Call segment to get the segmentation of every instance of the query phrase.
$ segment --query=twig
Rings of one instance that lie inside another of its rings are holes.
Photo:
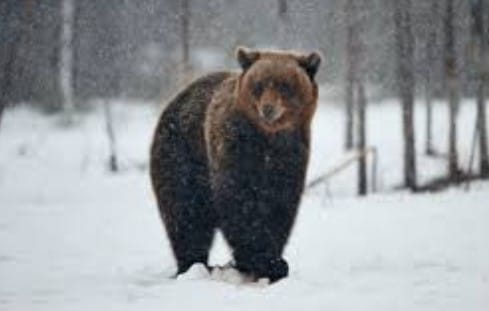
[[[106,124],[106,131],[108,136],[109,144],[109,153],[110,151],[109,160],[109,167],[111,172],[116,172],[119,170],[117,158],[116,145],[116,139],[114,130],[113,125],[112,113],[111,108],[108,101],[106,99],[104,102],[104,112]]]
[[[374,191],[376,190],[376,183],[377,177],[376,179],[377,169],[377,152],[375,147],[368,147],[362,151],[358,151],[352,152],[351,156],[324,174],[316,178],[309,183],[306,187],[307,190],[315,187],[324,182],[329,180],[329,179],[342,171],[354,163],[359,159],[365,157],[371,152],[374,158],[372,170],[373,175],[372,176],[372,183]]]

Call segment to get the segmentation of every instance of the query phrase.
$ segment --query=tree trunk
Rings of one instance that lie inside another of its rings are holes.
[[[190,46],[189,39],[189,21],[190,17],[189,2],[191,0],[181,0],[181,8],[180,17],[181,27],[182,35],[181,33],[182,47],[182,80],[183,84],[187,83],[190,77],[190,63],[189,44]]]
[[[479,134],[480,172],[481,177],[485,178],[489,178],[489,160],[487,140],[487,131],[485,99],[486,96],[485,91],[485,84],[487,83],[489,56],[487,45],[487,41],[489,34],[488,28],[489,26],[489,8],[487,4],[485,4],[483,0],[479,0],[478,3],[479,6],[478,11],[479,14],[475,20],[478,24],[475,29],[479,29],[479,35],[477,39],[478,47],[478,60],[479,76],[477,98],[477,126]]]
[[[487,141],[486,115],[485,102],[485,87],[486,79],[483,77],[481,77],[478,82],[477,103],[477,124],[479,136],[480,172],[481,177],[485,178],[489,178],[489,161]]]
[[[287,0],[278,0],[277,6],[278,10],[278,21],[277,25],[278,29],[276,41],[278,45],[284,48],[290,47],[291,43],[295,41],[291,35],[293,33],[290,28],[290,20],[288,12],[288,4]]]
[[[457,66],[455,47],[454,22],[454,17],[453,0],[446,0],[446,4],[444,21],[445,39],[445,73],[449,107],[449,138],[448,165],[448,171],[449,179],[453,182],[460,182],[460,171],[458,165],[457,138],[457,113],[459,102]]]
[[[358,194],[362,196],[366,195],[368,190],[367,175],[367,153],[365,152],[366,148],[366,122],[365,117],[367,101],[366,98],[365,89],[362,82],[359,81],[358,86],[358,96],[357,109],[358,113],[357,132],[357,149],[359,153],[364,153],[364,156],[359,158],[358,173]]]
[[[285,19],[287,15],[288,9],[287,0],[278,0],[278,15],[281,19]]]
[[[354,144],[354,101],[354,90],[355,76],[357,69],[357,56],[355,52],[355,39],[356,30],[355,28],[353,0],[347,0],[345,5],[346,25],[346,60],[345,103],[346,110],[345,137],[345,149],[348,150],[352,149]]]
[[[4,110],[8,104],[8,102],[11,98],[10,94],[12,85],[13,66],[15,54],[17,48],[17,44],[18,40],[10,40],[10,42],[7,42],[3,48],[2,54],[5,53],[6,59],[5,58],[2,70],[2,75],[0,78],[0,127],[2,122],[3,114]]]
[[[395,1],[395,12],[394,16],[396,32],[395,31],[398,69],[397,72],[399,93],[402,105],[404,146],[404,185],[412,190],[416,190],[417,183],[416,178],[416,157],[415,144],[414,121],[414,100],[415,82],[413,69],[414,51],[414,40],[411,26],[411,0]]]
[[[62,21],[60,59],[60,67],[59,69],[61,93],[62,97],[63,109],[66,124],[73,124],[74,105],[73,92],[73,36],[75,4],[74,0],[62,0]]]
[[[425,151],[426,155],[431,156],[435,154],[433,146],[433,137],[432,133],[433,117],[433,109],[432,86],[432,77],[427,77],[426,82],[426,136],[426,140]]]
[[[8,30],[11,31],[13,35],[2,43],[0,47],[0,55],[3,59],[1,62],[2,65],[0,77],[0,127],[3,118],[3,114],[5,110],[12,98],[11,98],[15,59],[18,51],[20,39],[20,31],[17,29],[10,29]],[[13,6],[9,3],[5,3],[0,13],[4,18],[11,22]]]
[[[434,69],[433,63],[435,63],[436,59],[437,32],[438,10],[438,1],[433,1],[430,8],[431,12],[430,13],[431,23],[425,49],[427,54],[426,58],[427,62],[425,87],[426,101],[426,136],[425,153],[428,155],[435,155],[433,144],[433,95]]]

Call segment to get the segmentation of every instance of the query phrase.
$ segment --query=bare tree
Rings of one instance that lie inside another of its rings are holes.
[[[359,158],[358,173],[358,194],[363,196],[367,194],[368,189],[367,176],[366,137],[366,110],[367,102],[364,85],[360,80],[357,85],[357,96],[358,100],[357,105],[358,120],[357,125],[357,149],[359,154],[363,153],[364,156]]]
[[[5,99],[4,90],[0,90],[0,92],[3,94],[0,94],[0,127],[1,127],[3,115],[4,110],[7,104]],[[3,86],[2,87],[3,89]]]
[[[446,85],[449,105],[449,140],[448,163],[448,173],[450,181],[457,182],[460,180],[460,172],[458,164],[457,139],[457,113],[459,102],[459,93],[458,89],[459,85],[457,70],[457,63],[455,47],[454,20],[454,0],[446,0],[444,20],[444,28],[445,36],[444,53]]]
[[[13,70],[14,59],[16,55],[18,41],[16,36],[12,36],[9,40],[5,40],[0,47],[0,56],[2,57],[1,62],[2,67],[1,69],[2,73],[0,76],[0,126],[2,119],[4,110],[6,107],[10,98],[10,91],[12,86]],[[9,3],[5,3],[1,8],[1,15],[6,18],[10,15],[13,8]]]
[[[425,153],[428,155],[434,155],[435,151],[433,145],[433,91],[435,78],[433,65],[436,61],[436,50],[438,39],[438,21],[439,1],[432,1],[430,8],[429,16],[430,22],[428,35],[425,48],[427,65],[425,70],[425,77],[426,113],[426,130]]]
[[[354,140],[354,90],[355,76],[358,69],[358,56],[356,52],[356,48],[355,43],[357,39],[356,19],[355,17],[354,0],[346,0],[344,8],[346,20],[346,58],[345,105],[346,109],[345,138],[345,149],[349,150],[353,148]]]
[[[3,114],[6,108],[17,94],[14,90],[19,83],[15,83],[21,80],[24,88],[28,88],[32,82],[30,78],[27,78],[25,72],[28,66],[27,61],[29,58],[25,51],[30,48],[33,28],[32,25],[33,6],[34,4],[32,0],[27,0],[20,3],[22,14],[16,17],[15,10],[19,10],[18,4],[13,1],[5,1],[0,4],[0,15],[4,21],[9,24],[6,31],[10,31],[10,36],[5,36],[0,45],[0,125],[2,120]]]
[[[397,79],[399,95],[401,100],[403,125],[404,147],[404,185],[412,190],[416,190],[417,185],[416,176],[416,155],[414,125],[414,103],[415,81],[413,69],[414,55],[414,40],[411,22],[411,0],[394,1],[394,12],[395,32],[397,59]]]
[[[74,22],[75,4],[74,0],[62,0],[62,23],[61,36],[60,61],[59,72],[63,109],[66,123],[70,125],[73,121],[74,108],[73,89],[73,36]]]
[[[278,0],[277,5],[278,21],[278,25],[277,42],[281,48],[285,48],[290,45],[290,41],[294,41],[290,36],[292,32],[290,26],[291,21],[289,17],[289,9],[287,0]]]
[[[489,35],[488,29],[489,25],[489,5],[482,0],[476,0],[472,7],[473,27],[473,38],[476,42],[475,43],[477,68],[478,68],[477,95],[477,132],[479,137],[480,171],[481,177],[485,178],[489,178],[489,160],[487,140],[486,110],[485,103],[486,92],[485,87],[489,73],[489,52],[487,47]]]
[[[180,16],[181,28],[182,34],[181,32],[182,48],[182,82],[186,83],[189,78],[190,74],[190,53],[189,55],[190,35],[189,31],[190,13],[189,0],[180,0]]]
[[[485,96],[486,90],[485,85],[487,82],[487,78],[482,78],[478,80],[477,99],[477,130],[479,138],[479,151],[480,169],[480,173],[481,177],[485,178],[489,178],[489,161],[487,139],[487,127],[485,103]]]

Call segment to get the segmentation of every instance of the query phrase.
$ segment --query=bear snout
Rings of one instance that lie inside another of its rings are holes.
[[[272,123],[277,120],[281,117],[284,111],[284,109],[269,103],[267,103],[262,106],[260,110],[260,114],[261,118],[265,120],[265,122],[270,123]]]

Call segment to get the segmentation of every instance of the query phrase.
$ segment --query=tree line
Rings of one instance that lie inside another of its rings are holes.
[[[486,88],[489,69],[489,4],[482,0],[472,0],[466,6],[455,0],[431,1],[426,5],[424,14],[429,22],[425,28],[425,41],[417,40],[415,33],[416,21],[414,0],[392,1],[389,7],[394,24],[394,40],[396,64],[395,73],[396,88],[401,107],[404,149],[403,154],[404,187],[414,191],[436,189],[453,183],[458,184],[466,180],[489,177],[489,160],[487,142],[486,101]],[[359,161],[359,194],[366,194],[367,177],[365,160],[365,101],[364,97],[365,67],[361,65],[365,60],[365,39],[361,30],[368,25],[363,14],[368,4],[351,0],[346,0],[344,7],[346,19],[346,38],[345,51],[346,65],[344,101],[346,109],[345,140],[345,149],[356,149],[362,156]],[[467,92],[466,84],[475,88],[477,110],[472,154],[478,145],[479,168],[477,173],[472,172],[473,153],[468,172],[463,170],[459,159],[457,145],[457,119],[461,97]],[[447,159],[447,175],[423,185],[419,184],[417,176],[417,156],[414,118],[415,100],[418,91],[424,93],[426,109],[426,128],[424,153],[429,156],[440,156]],[[433,143],[433,97],[444,99],[448,106],[448,150],[435,150]],[[462,39],[456,25],[457,14],[466,17],[468,28],[468,38]],[[420,73],[416,73],[416,50],[422,49],[425,69]],[[465,57],[461,57],[457,49],[468,52]],[[355,136],[355,122],[359,130]],[[358,96],[354,93],[358,87]]]
[[[5,0],[0,3],[0,70],[0,113],[7,107],[26,102],[47,111],[77,111],[89,98],[142,98],[156,100],[169,95],[180,84],[205,71],[236,66],[232,55],[236,46],[306,49],[315,49],[323,52],[324,66],[318,77],[320,84],[341,85],[344,91],[336,93],[336,101],[345,105],[345,150],[356,149],[361,155],[369,148],[365,132],[367,101],[392,96],[399,97],[402,110],[404,145],[404,185],[413,190],[420,190],[416,170],[415,130],[413,120],[415,98],[425,98],[427,116],[425,154],[432,156],[441,156],[447,158],[447,179],[451,182],[459,182],[474,174],[461,170],[457,147],[457,117],[460,98],[468,96],[477,98],[477,125],[474,136],[478,143],[479,175],[487,177],[489,173],[485,104],[488,61],[488,4],[483,0],[435,0],[431,1],[389,0],[356,1],[352,0],[310,1],[291,0],[207,1],[183,0],[99,1],[81,0]],[[449,150],[435,150],[433,140],[433,99],[445,99],[449,106]],[[359,193],[366,193],[366,157],[360,157],[359,172]]]

